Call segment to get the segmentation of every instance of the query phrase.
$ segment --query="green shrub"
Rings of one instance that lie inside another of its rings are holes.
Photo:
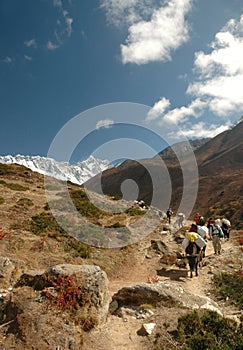
[[[5,164],[0,163],[0,175],[2,175],[11,174],[12,172],[10,166]]]
[[[131,216],[135,216],[144,215],[145,213],[145,211],[143,211],[139,208],[138,208],[130,207],[132,208],[128,208],[125,212],[127,214]]]
[[[18,205],[23,206],[32,206],[35,204],[28,198],[22,198],[18,200],[17,203]]]
[[[243,339],[243,327],[238,327],[234,321],[224,318],[215,312],[211,311],[199,312],[195,311],[193,312],[179,317],[178,322],[178,332],[180,341],[182,345],[181,349],[186,350],[206,350],[204,349],[213,350],[226,350],[235,349],[239,350],[242,349]]]
[[[229,300],[229,302],[242,309],[243,307],[243,276],[235,273],[236,274],[221,273],[221,274],[217,276],[216,274],[214,277],[215,289],[215,293],[219,299]]]
[[[42,212],[41,214],[36,215],[31,218],[30,229],[33,233],[38,234],[39,234],[50,231],[56,231],[61,233],[65,233],[65,232],[59,225],[51,213]]]
[[[5,199],[2,197],[0,197],[0,205],[5,203]]]
[[[98,208],[92,203],[89,200],[85,192],[80,190],[76,191],[72,191],[70,194],[72,200],[74,205],[79,213],[84,216],[90,218],[95,218],[97,219],[103,216],[104,212]]]
[[[0,180],[0,184],[1,184],[10,189],[16,191],[25,191],[29,189],[28,187],[25,187],[19,184],[15,183],[8,183],[3,180]]]

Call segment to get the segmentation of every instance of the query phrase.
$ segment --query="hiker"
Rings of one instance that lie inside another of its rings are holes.
[[[194,220],[192,221],[194,221],[197,226],[198,224],[199,219],[200,215],[199,212],[197,212],[194,217]]]
[[[213,225],[213,221],[214,221],[212,217],[211,217],[208,219],[207,226],[209,230],[210,225]]]
[[[204,217],[203,216],[199,216],[198,223],[199,226],[204,226],[206,221]]]
[[[177,216],[177,223],[180,229],[181,226],[182,228],[185,218],[185,214],[181,213],[178,213]]]
[[[229,240],[230,232],[230,228],[231,224],[230,221],[225,218],[224,218],[220,221],[222,221],[222,225],[221,228],[223,232],[224,236],[227,240]]]
[[[171,223],[171,216],[173,213],[172,209],[170,208],[168,208],[166,212],[166,214],[169,224]]]
[[[210,236],[212,239],[214,251],[214,255],[221,254],[221,238],[223,238],[223,232],[219,224],[221,222],[220,219],[217,219],[213,221],[213,222],[209,227],[209,232]]]
[[[192,223],[190,228],[189,231],[190,232],[196,232],[197,234],[197,225],[193,223]]]

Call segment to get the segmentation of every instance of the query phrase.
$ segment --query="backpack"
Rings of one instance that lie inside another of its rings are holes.
[[[169,208],[166,213],[168,215],[166,216],[171,216],[171,210]]]
[[[213,227],[212,235],[217,235],[220,237],[218,238],[223,238],[223,234],[222,231],[218,225],[214,226]]]

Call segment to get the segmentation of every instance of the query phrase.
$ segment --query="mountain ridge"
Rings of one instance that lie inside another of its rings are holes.
[[[76,184],[82,185],[84,182],[103,171],[112,166],[108,160],[101,160],[91,156],[84,161],[72,165],[67,162],[59,162],[51,158],[39,156],[26,156],[17,154],[19,155],[14,156],[10,155],[4,156],[0,156],[0,163],[7,164],[15,164],[22,165],[26,167],[43,175],[50,176],[59,179],[59,180],[70,181]]]

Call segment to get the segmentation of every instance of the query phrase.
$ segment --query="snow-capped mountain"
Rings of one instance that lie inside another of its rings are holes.
[[[14,156],[9,155],[5,156],[0,156],[0,163],[9,164],[17,164],[22,165],[36,172],[62,180],[69,181],[78,184],[82,184],[91,178],[105,170],[113,166],[108,160],[103,160],[97,159],[91,156],[86,160],[72,165],[66,162],[59,162],[53,159],[39,156],[30,156],[18,155]]]

